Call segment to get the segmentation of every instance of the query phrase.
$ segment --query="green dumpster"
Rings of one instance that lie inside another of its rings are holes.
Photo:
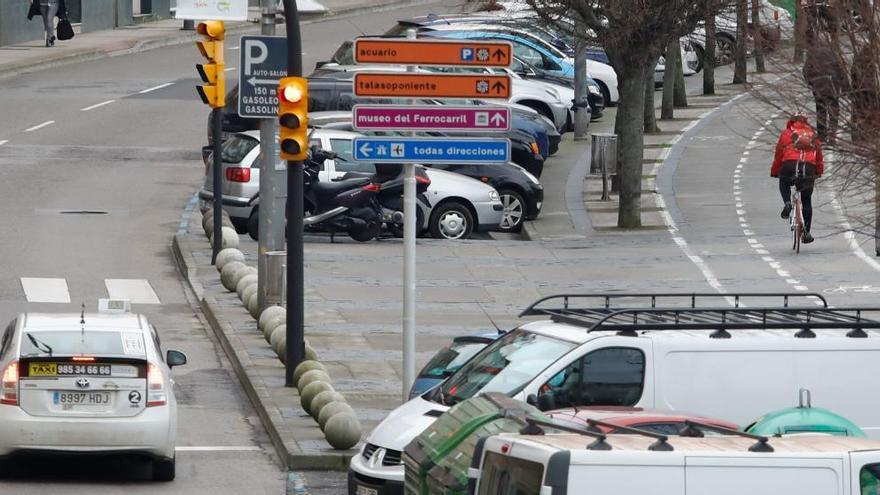
[[[751,433],[768,436],[801,433],[823,433],[837,436],[866,437],[867,435],[856,425],[847,419],[827,409],[808,407],[792,407],[771,412],[763,416],[747,427],[744,431]]]

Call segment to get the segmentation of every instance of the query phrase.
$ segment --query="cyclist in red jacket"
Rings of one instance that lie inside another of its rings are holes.
[[[812,218],[812,201],[813,184],[816,178],[821,176],[824,171],[824,164],[821,143],[815,131],[810,125],[806,117],[802,114],[795,114],[789,120],[779,138],[776,148],[774,160],[770,170],[771,177],[779,177],[779,189],[785,204],[780,217],[788,219],[792,209],[791,198],[791,186],[796,186],[801,192],[802,205],[804,224],[803,243],[811,243],[814,239],[810,233]]]

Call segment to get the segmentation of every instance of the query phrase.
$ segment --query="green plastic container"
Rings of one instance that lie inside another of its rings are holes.
[[[847,419],[827,409],[807,407],[794,407],[778,410],[764,415],[744,430],[749,433],[768,436],[801,433],[823,433],[838,436],[847,436],[864,438],[868,436],[856,425]]]
[[[428,428],[408,445],[404,451],[403,462],[405,469],[404,495],[466,495],[468,482],[467,474],[477,442],[482,438],[501,433],[516,433],[526,425],[525,418],[529,417],[549,421],[539,410],[525,403],[511,399],[505,395],[492,393],[473,398],[456,405],[440,417]]]

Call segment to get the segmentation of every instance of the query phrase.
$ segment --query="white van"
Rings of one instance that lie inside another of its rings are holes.
[[[439,386],[393,410],[370,434],[361,453],[350,461],[349,493],[363,495],[402,493],[404,470],[400,455],[405,446],[451,406],[484,392],[499,392],[538,406],[542,410],[580,406],[627,406],[691,411],[743,425],[769,411],[797,404],[800,389],[809,389],[817,405],[830,407],[862,428],[869,436],[880,437],[880,395],[875,393],[880,369],[880,308],[829,308],[820,295],[756,294],[727,295],[738,307],[720,307],[717,293],[711,307],[698,307],[708,295],[693,294],[555,296],[546,298],[529,307],[522,315],[551,316],[550,320],[530,322],[499,337]],[[789,306],[796,296],[803,298],[799,307]],[[749,308],[742,306],[747,297],[756,298]],[[780,306],[766,307],[772,295]],[[578,301],[589,303],[576,308]]]
[[[537,436],[521,435],[498,435],[487,438],[478,450],[479,468],[469,470],[474,495],[512,495],[516,494],[559,495],[582,493],[594,495],[642,494],[667,495],[877,495],[880,491],[880,442],[856,438],[809,434],[770,439],[768,443],[773,452],[750,452],[754,440],[732,436],[719,436],[700,438],[673,437],[669,439],[670,451],[649,451],[653,439],[635,435],[607,435],[605,442],[610,451],[587,448],[592,440],[581,435],[568,433]]]

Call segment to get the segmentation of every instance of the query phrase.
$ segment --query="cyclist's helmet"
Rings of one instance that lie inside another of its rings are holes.
[[[804,113],[799,111],[794,113],[793,113],[790,118],[791,121],[798,121],[803,122],[809,124],[808,116]]]

